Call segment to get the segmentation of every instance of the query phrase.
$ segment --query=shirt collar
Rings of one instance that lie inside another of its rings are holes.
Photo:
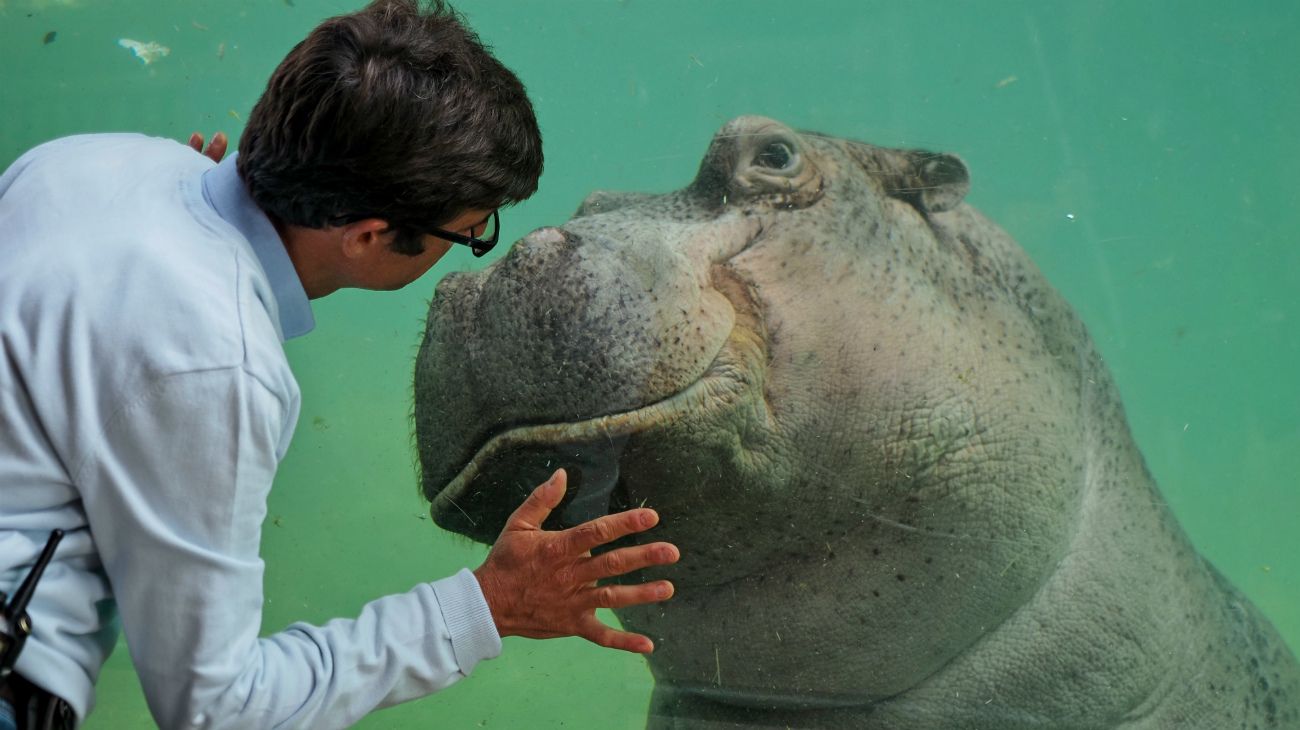
[[[228,156],[216,166],[204,171],[202,185],[204,198],[215,209],[219,216],[238,230],[248,241],[266,273],[276,301],[282,337],[287,340],[310,332],[315,326],[309,300],[281,239],[268,217],[254,202],[237,171],[237,153]]]

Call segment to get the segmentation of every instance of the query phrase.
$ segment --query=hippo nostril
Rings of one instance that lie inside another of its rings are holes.
[[[535,245],[557,245],[565,242],[567,238],[566,232],[562,229],[557,227],[545,227],[534,230],[526,236],[527,243]]]

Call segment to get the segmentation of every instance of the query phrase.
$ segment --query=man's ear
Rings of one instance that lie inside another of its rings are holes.
[[[366,218],[343,226],[342,233],[342,252],[346,258],[353,259],[364,257],[378,248],[387,245],[392,234],[388,222],[377,218]]]

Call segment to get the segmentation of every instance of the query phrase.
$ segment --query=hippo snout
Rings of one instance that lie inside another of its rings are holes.
[[[445,278],[430,304],[426,333],[417,364],[416,425],[420,434],[425,492],[432,500],[491,437],[514,429],[541,424],[570,424],[634,410],[665,400],[701,378],[727,342],[736,319],[733,307],[714,287],[706,252],[709,241],[684,235],[680,225],[658,229],[609,211],[528,233],[503,257],[484,270]],[[538,467],[520,482],[545,480],[548,458],[529,454],[528,461]],[[575,447],[567,463],[553,463],[549,468],[583,463],[592,450]],[[453,529],[480,537],[479,528],[468,522]],[[447,420],[458,413],[466,424],[449,429]]]

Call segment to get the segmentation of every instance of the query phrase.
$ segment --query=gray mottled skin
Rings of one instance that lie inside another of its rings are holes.
[[[954,156],[888,149],[792,130],[772,120],[745,116],[726,125],[713,140],[693,185],[668,195],[593,194],[566,225],[534,231],[486,271],[445,278],[432,303],[416,373],[416,422],[426,495],[439,525],[489,543],[523,495],[558,465],[571,468],[572,499],[555,526],[645,502],[664,518],[652,537],[681,547],[681,564],[634,577],[673,579],[678,595],[666,604],[618,611],[625,626],[653,637],[659,648],[648,660],[657,684],[648,721],[652,728],[1300,728],[1300,667],[1269,622],[1193,550],[1161,499],[1127,426],[1118,394],[1082,323],[1008,235],[962,200],[969,185],[965,166]]]

